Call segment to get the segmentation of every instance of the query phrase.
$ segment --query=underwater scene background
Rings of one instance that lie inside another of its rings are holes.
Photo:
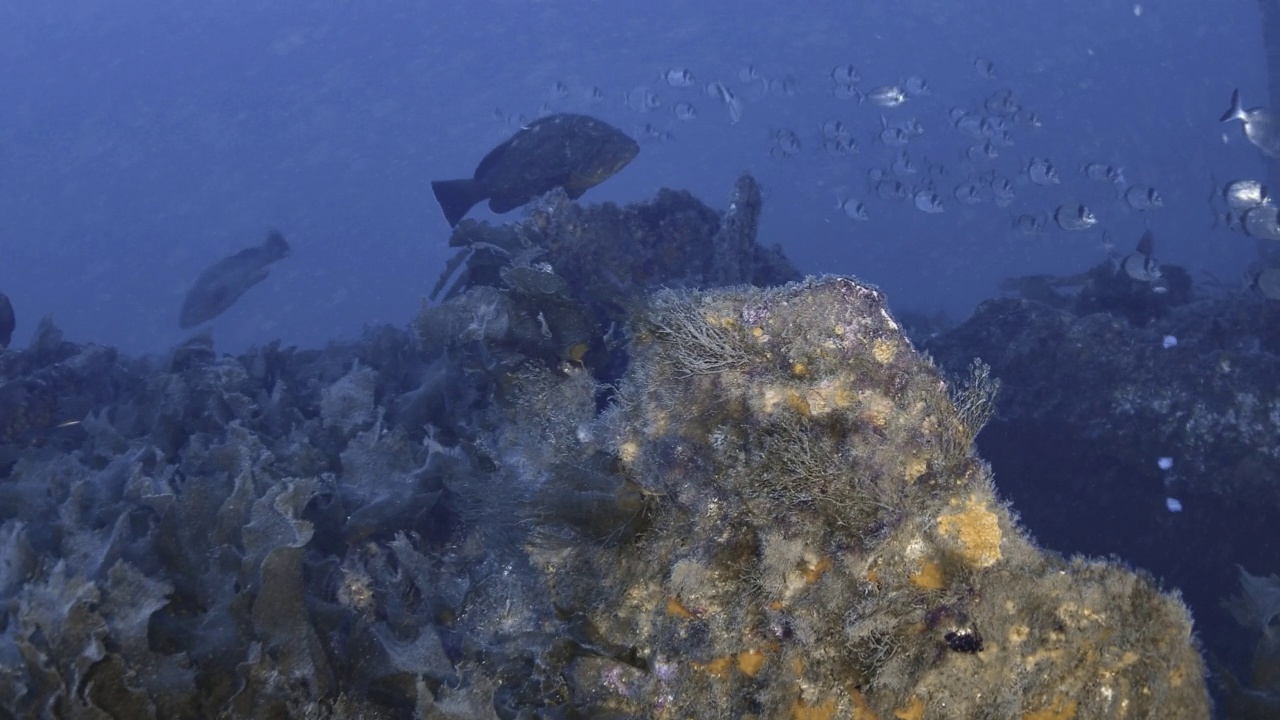
[[[1280,213],[1268,189],[1280,183],[1280,10],[1274,2],[1048,5],[1027,2],[753,4],[489,2],[452,6],[408,2],[168,5],[135,0],[0,8],[0,367],[0,717],[1027,718],[1280,717],[1280,363]]]

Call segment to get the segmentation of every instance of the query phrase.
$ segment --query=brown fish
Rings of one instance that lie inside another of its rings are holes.
[[[535,120],[487,154],[476,169],[472,178],[432,182],[432,189],[451,227],[455,227],[474,205],[487,199],[491,210],[496,213],[508,212],[555,188],[563,188],[571,199],[577,199],[587,190],[620,171],[639,153],[639,146],[634,140],[613,126],[589,116],[560,112]]]
[[[214,264],[201,273],[186,296],[180,315],[180,327],[185,329],[212,319],[229,308],[249,289],[267,277],[269,265],[289,254],[290,249],[281,233],[273,230],[261,245],[245,249]]]

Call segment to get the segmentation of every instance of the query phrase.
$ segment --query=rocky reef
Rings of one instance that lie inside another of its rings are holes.
[[[359,342],[306,351],[272,345],[237,357],[220,356],[199,336],[162,360],[129,360],[103,348],[66,343],[50,325],[36,346],[0,356],[0,717],[261,718],[1004,718],[1209,717],[1204,671],[1186,607],[1147,576],[1111,561],[1062,558],[1037,548],[993,489],[991,469],[974,453],[973,439],[992,412],[996,384],[986,365],[964,361],[963,381],[951,382],[909,343],[877,290],[845,278],[799,279],[780,252],[756,245],[760,189],[743,177],[723,214],[678,191],[638,205],[581,207],[551,195],[514,226],[462,223],[452,241],[461,249],[443,303],[425,306],[411,329],[370,328]]]
[[[604,446],[652,504],[649,525],[637,542],[617,547],[576,546],[533,556],[567,606],[598,608],[587,615],[604,636],[638,642],[650,670],[621,670],[617,682],[642,716],[664,708],[674,717],[1207,717],[1207,702],[1188,614],[1177,598],[1161,594],[1150,579],[1113,564],[1048,556],[1029,543],[992,490],[990,470],[972,453],[971,441],[990,409],[992,386],[983,366],[975,364],[969,382],[955,390],[905,341],[877,291],[850,280],[831,277],[769,290],[738,289],[698,294],[661,293],[651,302],[616,409],[602,417]],[[590,687],[608,683],[603,675],[578,682]]]
[[[1003,384],[998,411],[977,439],[980,454],[996,468],[999,486],[1039,541],[1054,549],[1098,555],[1118,554],[1178,587],[1195,612],[1197,626],[1220,672],[1215,673],[1225,686],[1237,686],[1230,673],[1257,679],[1254,690],[1270,697],[1262,714],[1234,713],[1229,717],[1273,717],[1280,704],[1280,655],[1275,652],[1273,613],[1241,627],[1222,602],[1237,585],[1238,565],[1264,575],[1275,571],[1280,553],[1275,527],[1280,526],[1280,383],[1280,303],[1253,291],[1203,284],[1193,290],[1186,272],[1173,267],[1174,290],[1162,295],[1104,265],[1074,278],[1024,277],[1008,284],[1022,296],[987,300],[965,323],[926,340],[923,345],[951,374],[962,373],[975,355],[983,358]],[[1236,707],[1243,693],[1231,692],[1225,706]],[[1062,292],[1063,285],[1078,287],[1078,292]]]

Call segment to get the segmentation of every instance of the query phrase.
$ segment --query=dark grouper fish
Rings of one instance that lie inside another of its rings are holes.
[[[561,113],[541,118],[529,124],[487,154],[476,169],[473,178],[432,182],[432,189],[451,227],[455,227],[475,204],[488,198],[490,209],[496,213],[508,212],[557,187],[563,188],[571,199],[577,199],[586,191],[618,172],[637,156],[640,148],[633,139],[607,123],[585,115]]]
[[[202,272],[186,296],[180,315],[180,327],[187,328],[208,321],[228,309],[249,289],[267,277],[270,264],[288,255],[291,250],[280,232],[273,230],[261,245],[245,249],[216,263]]]

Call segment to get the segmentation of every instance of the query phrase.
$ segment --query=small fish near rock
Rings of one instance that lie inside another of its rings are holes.
[[[12,305],[8,297],[4,293],[0,293],[0,350],[7,348],[11,341],[13,331],[16,325],[15,316]]]
[[[1161,289],[1165,285],[1160,282],[1162,275],[1159,264],[1154,257],[1154,237],[1151,231],[1147,229],[1141,237],[1136,247],[1135,251],[1126,256],[1121,262],[1121,268],[1131,279],[1144,283],[1151,283],[1153,290],[1159,293],[1166,291]]]
[[[1259,267],[1251,267],[1245,272],[1244,279],[1246,288],[1269,300],[1280,300],[1280,268],[1273,265],[1264,265]]]
[[[451,227],[455,227],[475,204],[487,199],[492,212],[501,214],[520,206],[556,188],[562,188],[571,199],[578,199],[588,190],[620,171],[638,155],[639,147],[635,140],[613,126],[589,116],[569,113],[557,113],[534,121],[488,153],[476,169],[472,178],[432,182],[432,190]]]
[[[287,256],[291,249],[280,232],[273,230],[261,245],[244,249],[216,263],[202,272],[186,296],[180,313],[180,327],[184,329],[206,322],[230,308],[244,293],[267,277],[271,264]]]

